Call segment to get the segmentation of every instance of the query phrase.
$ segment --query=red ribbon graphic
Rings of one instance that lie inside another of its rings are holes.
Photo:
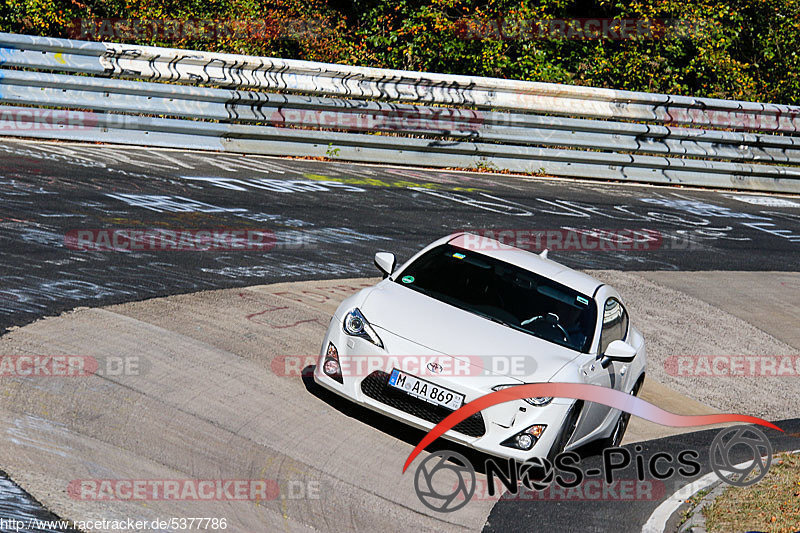
[[[403,467],[403,473],[423,449],[457,424],[476,413],[499,403],[530,397],[548,397],[578,399],[602,404],[620,410],[661,425],[677,427],[691,427],[733,422],[752,423],[782,431],[779,427],[763,419],[747,415],[731,414],[703,415],[680,415],[666,411],[632,395],[619,391],[595,385],[560,383],[536,383],[510,387],[482,396],[456,410],[431,429],[410,454]]]

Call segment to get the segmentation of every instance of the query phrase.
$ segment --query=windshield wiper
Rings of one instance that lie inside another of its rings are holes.
[[[499,324],[517,329],[518,329],[518,326],[505,321],[499,318],[476,310],[465,307],[461,307],[463,309],[487,319]]]

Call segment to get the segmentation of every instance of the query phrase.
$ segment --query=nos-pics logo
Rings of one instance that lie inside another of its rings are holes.
[[[741,487],[749,486],[763,479],[771,466],[773,450],[770,441],[764,433],[754,427],[737,426],[721,430],[715,437],[709,449],[709,462],[716,475],[725,483]],[[425,506],[437,512],[453,512],[463,507],[473,498],[477,485],[475,468],[467,458],[455,451],[443,450],[431,454],[420,463],[415,471],[414,486],[418,497]],[[502,467],[489,458],[486,462],[487,484],[490,494],[494,494],[495,476],[510,494],[517,494],[521,485],[530,490],[541,491],[549,487],[554,481],[564,487],[573,486],[583,480],[584,474],[577,467],[575,452],[564,452],[555,458],[556,465],[573,465],[567,471],[573,478],[566,483],[551,462],[544,458],[533,458],[521,463],[510,461]],[[631,462],[631,452],[624,448],[608,448],[603,452],[604,465],[603,472],[606,482],[613,482],[613,470],[627,467]],[[700,464],[691,459],[699,457],[699,453],[693,450],[683,450],[678,456],[677,464],[683,463],[681,470],[671,469],[671,475],[679,473],[685,477],[697,476],[701,473]],[[659,479],[665,479],[664,475],[652,471],[652,465],[658,463],[651,461],[650,475]],[[624,461],[615,463],[607,458],[619,455],[628,458]],[[658,452],[661,458],[669,454]],[[637,472],[642,479],[643,473]]]

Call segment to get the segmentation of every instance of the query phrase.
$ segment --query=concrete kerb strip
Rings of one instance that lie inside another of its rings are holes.
[[[706,522],[703,509],[712,504],[716,498],[723,494],[728,486],[720,480],[714,484],[710,485],[709,492],[692,507],[685,512],[691,513],[685,523],[679,526],[679,533],[707,533]],[[666,523],[673,522],[672,516]],[[682,510],[680,507],[673,515]]]
[[[342,527],[356,529],[403,520],[422,531],[481,527],[494,502],[482,501],[465,507],[466,516],[429,517],[408,488],[410,477],[397,484],[401,459],[410,445],[328,405],[306,390],[300,380],[282,378],[269,372],[271,359],[280,354],[319,354],[319,344],[333,309],[342,299],[377,280],[365,279],[288,283],[172,296],[98,309],[88,309],[42,320],[0,336],[0,353],[30,353],[145,354],[153,360],[150,374],[119,383],[95,376],[78,381],[18,379],[0,381],[0,447],[3,466],[25,489],[64,518],[77,518],[134,509],[129,503],[106,505],[72,500],[64,493],[67,480],[88,477],[209,477],[231,475],[286,477],[287,469],[260,465],[265,453],[275,457],[275,465],[299,465],[336,488],[320,501],[260,505],[260,509],[235,508],[240,530],[256,523],[268,523],[296,530],[327,523],[321,508],[357,505],[336,522]],[[701,333],[699,329],[745,329],[748,323],[718,310],[713,322],[692,323],[692,312],[708,313],[708,306],[701,301],[658,286],[634,273],[605,271],[597,274],[631,297],[628,308],[647,336],[660,336],[673,316],[690,317],[682,331],[695,343],[676,346],[704,353],[722,340]],[[690,403],[699,410],[712,409],[652,380],[653,402],[675,401],[666,408],[683,413]],[[672,434],[672,427],[639,431],[633,419],[627,442]],[[651,363],[655,371],[673,340],[654,342]],[[754,348],[770,353],[777,341],[764,333],[753,335]],[[150,502],[147,514],[186,508],[186,503]],[[681,308],[664,315],[646,311],[662,302]],[[398,459],[398,474],[385,466],[388,457]],[[62,448],[42,447],[36,443],[53,441]],[[214,506],[220,512],[230,512],[231,504]],[[395,485],[388,489],[382,476],[393,478]],[[352,457],[351,449],[374,450]],[[138,429],[125,420],[144,422]],[[340,440],[330,447],[333,434]]]

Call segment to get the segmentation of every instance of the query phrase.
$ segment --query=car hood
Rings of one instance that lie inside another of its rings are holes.
[[[440,301],[394,282],[387,281],[380,284],[367,294],[360,307],[367,320],[373,325],[416,344],[422,348],[421,353],[432,351],[476,364],[476,361],[492,374],[507,376],[522,382],[547,382],[565,365],[579,356],[578,352],[569,349],[516,330]],[[392,351],[392,347],[387,345],[387,350]]]

